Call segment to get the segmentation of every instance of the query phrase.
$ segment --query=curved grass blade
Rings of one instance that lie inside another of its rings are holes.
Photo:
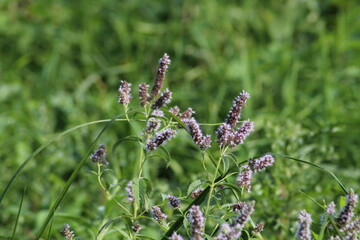
[[[121,114],[111,119],[104,127],[93,142],[92,143],[87,152],[84,156],[82,160],[77,164],[69,179],[68,179],[61,192],[59,196],[51,208],[47,216],[35,238],[36,239],[40,239],[40,238],[49,222],[54,214],[56,210],[65,196],[68,190],[75,179],[78,175],[81,169],[88,159],[90,154],[91,154],[93,148],[97,142],[100,137],[106,130],[115,120],[123,115],[124,114]]]
[[[6,186],[2,193],[0,197],[0,204],[12,185],[15,180],[20,173],[25,167],[28,163],[53,142],[66,135],[73,131],[90,125],[107,122],[113,121],[113,119],[105,119],[103,120],[99,120],[86,123],[76,126],[65,131],[59,134],[50,140],[50,141],[36,149],[19,167],[14,174]],[[127,119],[117,119],[114,121],[127,121]],[[116,116],[119,118],[123,116],[124,116],[124,114],[120,114],[122,115]],[[135,112],[139,111],[138,110],[134,110],[130,112],[127,113]]]
[[[347,196],[348,192],[345,187],[341,182],[336,176],[335,174],[328,170],[322,167],[321,166],[314,163],[309,162],[304,160],[299,159],[289,156],[281,154],[272,153],[268,153],[272,155],[281,157],[290,159],[298,162],[307,164],[317,168],[327,173],[334,178],[334,179],[339,185]]]
[[[17,216],[16,218],[14,227],[11,239],[12,240],[14,239],[17,227],[17,226],[21,212],[23,202],[26,191],[26,187],[25,187],[22,195],[19,207]]]

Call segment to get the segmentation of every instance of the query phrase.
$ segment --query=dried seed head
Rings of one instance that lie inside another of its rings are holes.
[[[136,224],[132,226],[132,230],[136,233],[138,233],[141,229],[141,225],[138,223],[136,223]]]
[[[209,135],[203,136],[203,134],[201,130],[199,125],[195,119],[193,117],[187,121],[186,124],[188,127],[190,133],[195,144],[200,147],[201,150],[204,150],[210,147],[211,145],[211,136]]]
[[[151,92],[151,96],[153,99],[157,97],[163,85],[163,84],[168,67],[169,64],[170,66],[171,61],[169,58],[169,56],[165,53],[159,62],[159,67],[157,73],[155,82]]]
[[[272,166],[275,160],[273,156],[269,154],[267,154],[257,159],[250,159],[249,161],[249,165],[251,168],[255,173],[264,169],[267,167]]]
[[[190,197],[193,199],[197,198],[203,191],[205,189],[196,189],[198,190],[194,190],[191,194]]]
[[[94,162],[92,163],[98,163],[102,165],[106,165],[110,164],[106,161],[106,150],[105,145],[101,144],[100,144],[97,150],[95,150],[93,154],[90,155],[90,159]]]
[[[169,112],[170,112],[176,116],[178,116],[178,115],[180,111],[179,107],[177,106],[175,106],[171,108],[170,107]]]
[[[245,105],[248,98],[250,98],[250,97],[249,93],[243,91],[234,99],[232,108],[231,108],[227,118],[226,121],[227,125],[228,124],[233,128],[235,127],[240,117],[242,110],[242,109]]]
[[[237,178],[237,186],[245,188],[249,193],[251,189],[252,171],[248,165],[244,165],[243,167],[242,165],[243,170],[239,175]]]
[[[61,232],[62,233],[64,238],[66,239],[70,239],[72,240],[75,236],[74,231],[70,231],[70,226],[69,224],[65,224],[62,229]]]
[[[174,196],[170,195],[167,196],[167,197],[169,201],[169,204],[175,209],[179,208],[181,203],[179,199]]]
[[[132,189],[132,183],[133,185],[132,181],[129,181],[126,188],[125,189],[127,193],[128,197],[128,201],[132,204],[133,204],[135,200]]]
[[[153,139],[148,141],[146,144],[147,149],[148,151],[152,151],[156,149],[158,147],[164,144],[172,138],[174,138],[176,135],[176,131],[170,128],[167,128],[156,134],[156,135]]]
[[[153,206],[151,209],[153,214],[154,219],[160,223],[161,223],[161,220],[165,220],[167,217],[167,215],[163,213],[162,213],[161,209],[157,206]]]
[[[301,240],[311,240],[311,233],[310,228],[312,221],[311,215],[304,210],[302,210],[299,215],[299,221],[298,228],[296,234],[296,238],[300,239]]]
[[[139,93],[140,105],[143,106],[147,104],[148,102],[149,95],[148,92],[148,87],[150,86],[144,83],[140,83],[142,84],[139,84]]]
[[[119,93],[118,102],[121,104],[129,104],[131,100],[131,92],[130,94],[131,88],[131,84],[123,80],[120,81]]]
[[[337,224],[341,227],[350,222],[352,218],[354,215],[354,210],[357,204],[358,200],[358,195],[354,193],[353,189],[352,191],[351,189],[349,193],[346,197],[347,202],[345,206],[342,209],[339,215],[336,219]]]
[[[326,210],[326,213],[330,215],[334,215],[336,211],[335,208],[336,206],[334,202],[333,201],[329,203]]]
[[[183,240],[183,237],[180,235],[174,232],[171,237],[171,240]]]
[[[232,205],[232,210],[235,212],[241,211],[244,207],[246,204],[245,202],[238,202],[240,203],[236,203]]]
[[[172,98],[172,92],[170,92],[167,88],[162,95],[156,100],[152,106],[153,109],[158,109],[162,107],[166,104],[170,103]]]
[[[203,233],[204,221],[205,220],[202,212],[201,211],[199,206],[194,205],[190,208],[189,213],[189,220],[191,227],[192,234],[192,238],[190,239],[197,240],[202,240]]]

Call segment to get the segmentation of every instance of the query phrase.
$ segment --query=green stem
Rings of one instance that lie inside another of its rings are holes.
[[[128,215],[132,215],[131,214],[120,202],[115,199],[112,195],[104,186],[101,180],[101,174],[102,176],[101,168],[101,164],[98,163],[97,165],[98,167],[97,176],[98,182],[101,187],[105,193],[121,207]]]

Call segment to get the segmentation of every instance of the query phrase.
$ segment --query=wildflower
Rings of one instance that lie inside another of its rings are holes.
[[[340,240],[342,239],[338,236],[334,236],[336,237],[332,236],[331,235],[330,240]]]
[[[203,134],[199,126],[199,125],[195,119],[195,118],[192,117],[192,118],[188,120],[186,124],[187,124],[189,131],[195,144],[199,146],[201,150],[204,150],[210,147],[211,145],[211,136],[209,135],[203,136]]]
[[[240,117],[242,110],[242,109],[245,105],[248,98],[250,98],[250,97],[249,93],[243,91],[234,99],[232,108],[230,109],[226,122],[228,124],[233,128],[235,127]]]
[[[195,115],[195,110],[194,112],[192,108],[189,108],[186,110],[182,113],[181,113],[179,118],[183,121],[189,119],[193,116],[194,113]],[[185,121],[184,123],[186,123]]]
[[[98,163],[102,165],[106,165],[110,164],[106,161],[106,149],[104,145],[102,144],[100,144],[97,150],[95,150],[93,154],[90,155],[90,159],[94,162],[92,163]]]
[[[204,221],[205,220],[202,212],[201,211],[199,206],[194,205],[190,208],[189,213],[189,220],[191,227],[192,234],[192,238],[190,239],[197,240],[202,240],[203,233]]]
[[[218,140],[217,141],[220,145],[220,147],[223,147],[228,145],[231,146],[235,146],[234,139],[235,135],[234,131],[230,125],[226,123],[222,124],[222,126],[221,124],[216,132]]]
[[[125,189],[127,193],[128,197],[128,201],[132,204],[133,204],[135,200],[132,189],[132,183],[133,185],[132,181],[129,181],[126,188]]]
[[[237,239],[239,238],[241,234],[241,230],[240,230],[235,227],[230,225],[231,224],[225,223],[220,226],[220,232],[216,238],[218,240],[230,240]]]
[[[170,128],[167,128],[156,134],[156,135],[153,139],[148,141],[146,144],[146,146],[149,151],[153,151],[154,150],[158,147],[164,144],[172,138],[176,136],[176,131]]]
[[[160,128],[161,124],[159,119],[152,117],[148,119],[147,126],[144,132],[143,131],[144,136],[146,134],[148,134],[153,131],[157,131]],[[161,117],[165,116],[164,115],[163,111],[159,110],[154,110],[152,113],[153,116]]]
[[[254,210],[254,202],[249,202],[251,203],[246,204],[240,212],[240,213],[235,220],[235,223],[237,228],[243,229],[248,220],[249,220],[250,216]]]
[[[161,220],[165,220],[167,217],[167,215],[163,213],[162,212],[160,208],[156,206],[153,206],[151,209],[155,220],[159,222],[160,224]]]
[[[254,210],[254,203],[252,202],[248,204],[244,204],[244,205],[238,216],[234,219],[234,223],[230,225],[227,223],[221,225],[221,232],[218,234],[217,239],[220,240],[233,240],[237,239],[241,236],[241,232],[248,220],[249,220],[250,216]]]
[[[75,236],[74,231],[70,231],[70,226],[69,224],[65,224],[62,229],[61,232],[63,235],[65,239],[69,239],[72,240]]]
[[[174,232],[171,237],[171,240],[183,240],[182,236]]]
[[[138,223],[136,223],[136,224],[132,226],[132,230],[136,233],[138,233],[141,229],[141,225]]]
[[[302,210],[299,215],[299,221],[298,228],[296,234],[296,238],[300,239],[301,240],[311,240],[311,235],[310,226],[312,222],[312,220],[311,215],[304,210]]]
[[[254,131],[254,123],[249,120],[248,120],[244,122],[243,123],[239,129],[235,132],[234,137],[234,144],[235,146],[241,144],[243,144],[245,139],[250,135],[250,133]]]
[[[334,202],[333,201],[329,203],[327,207],[326,212],[327,214],[331,215],[335,214],[335,208],[336,206]]]
[[[249,193],[251,189],[252,171],[248,165],[245,165],[241,167],[244,169],[239,175],[237,179],[237,186],[245,188]]]
[[[246,204],[245,202],[238,202],[240,203],[236,203],[232,205],[232,209],[234,212],[241,211],[243,209]]]
[[[179,208],[181,203],[179,199],[174,196],[170,195],[167,196],[167,197],[169,201],[169,204],[175,209]]]
[[[170,107],[169,112],[170,112],[176,116],[178,116],[178,115],[180,111],[179,107],[177,106],[175,106],[171,108]]]
[[[153,109],[157,109],[161,108],[165,104],[170,103],[170,102],[172,98],[172,92],[169,91],[169,89],[166,89],[162,95],[156,100],[152,106]]]
[[[255,235],[262,232],[264,229],[265,224],[262,222],[258,223],[255,227],[255,228],[252,233]]]
[[[131,88],[131,84],[123,80],[120,81],[119,93],[118,102],[121,104],[129,104],[131,100],[131,96],[130,92]]]
[[[139,84],[139,93],[140,105],[143,106],[147,104],[148,102],[149,97],[148,90],[149,85],[145,84],[146,83],[143,83]]]
[[[346,199],[347,203],[346,204],[342,209],[339,215],[336,219],[336,223],[337,222],[339,226],[343,226],[351,221],[351,219],[354,215],[354,210],[357,204],[358,199],[358,195],[353,192],[355,191],[351,190],[347,196]]]
[[[196,189],[198,190],[194,190],[191,194],[190,197],[193,199],[197,198],[203,191],[205,189]]]
[[[254,172],[257,172],[262,170],[266,168],[267,167],[272,166],[275,160],[273,156],[269,154],[267,154],[257,159],[250,159],[249,161],[249,165]]]
[[[345,236],[344,240],[350,240],[357,239],[356,236],[360,231],[360,218],[358,218],[353,221],[349,223],[343,228],[342,227],[341,232],[343,232]]]
[[[165,52],[163,56],[160,60],[159,63],[159,67],[157,73],[155,82],[151,92],[152,99],[156,98],[158,95],[163,85],[163,84],[168,67],[169,64],[170,66],[171,61],[166,53]]]

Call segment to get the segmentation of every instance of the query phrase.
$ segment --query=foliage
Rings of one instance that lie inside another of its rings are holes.
[[[1,75],[0,96],[1,162],[1,192],[21,164],[33,151],[67,129],[85,123],[115,116],[123,112],[116,102],[116,90],[120,79],[128,80],[135,86],[141,82],[152,82],[157,63],[153,60],[167,51],[173,60],[166,85],[175,93],[173,103],[184,109],[190,106],[195,110],[198,122],[221,123],[235,95],[243,88],[251,93],[251,99],[243,115],[245,120],[250,116],[255,123],[256,130],[246,143],[232,152],[241,161],[270,151],[308,160],[336,173],[346,187],[358,190],[359,174],[358,170],[359,122],[359,27],[358,17],[359,7],[355,1],[241,1],[171,1],[16,1],[1,1],[0,31]],[[16,180],[0,205],[0,236],[11,236],[17,218],[20,213],[15,235],[21,238],[34,238],[52,205],[71,174],[103,127],[103,124],[91,124],[73,131],[57,140],[32,159]],[[263,235],[265,239],[285,239],[295,235],[298,210],[303,209],[318,215],[324,211],[298,191],[299,189],[318,202],[338,199],[342,192],[330,176],[310,167],[298,164],[285,158],[277,158],[276,168],[255,178],[251,198],[257,202],[253,218],[264,221],[266,226]],[[94,167],[89,160],[74,180],[52,221],[51,238],[60,238],[59,230],[66,221],[85,239],[95,237],[101,226],[107,223],[115,227],[124,225],[113,211],[117,206],[101,190],[92,174]],[[165,153],[152,159],[144,174],[155,187],[152,194],[154,203],[162,202],[161,193],[177,195],[186,192],[190,183],[206,176],[202,168],[201,153],[182,132],[166,146],[172,161]],[[117,198],[120,202],[126,198],[124,188],[137,170],[138,142],[124,140],[109,157],[112,173],[106,171],[102,176],[113,190],[121,192]],[[124,120],[110,125],[100,141],[107,146],[135,133]],[[202,127],[206,133],[213,133],[217,127],[211,125]],[[133,127],[139,133],[144,125],[134,122]],[[117,234],[111,230],[105,239],[110,239]],[[155,229],[145,234],[158,234]],[[28,189],[23,197],[24,186]]]

